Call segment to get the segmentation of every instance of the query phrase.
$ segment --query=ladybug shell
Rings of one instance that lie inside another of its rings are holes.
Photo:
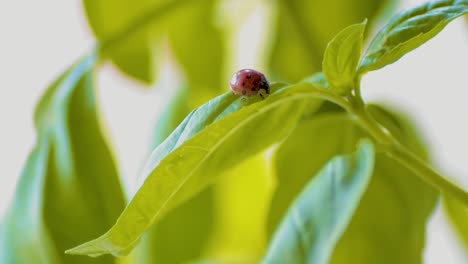
[[[269,94],[269,84],[266,78],[262,73],[255,70],[249,69],[244,69],[239,71],[232,75],[230,82],[230,87],[234,94],[240,95],[248,97],[256,95],[262,88],[266,93]]]

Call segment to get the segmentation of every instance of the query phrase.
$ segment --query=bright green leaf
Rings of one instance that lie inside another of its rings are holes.
[[[191,260],[200,258],[203,250],[206,246],[208,240],[213,228],[214,206],[214,189],[210,187],[204,191],[172,211],[159,222],[154,225],[146,232],[136,250],[136,262],[140,264],[149,263],[184,263]],[[157,122],[155,128],[154,142],[156,147],[164,141],[191,110],[190,106],[189,89],[182,87],[174,97]]]
[[[357,68],[360,60],[364,38],[364,33],[367,22],[367,19],[363,23],[351,25],[338,33],[329,43],[325,51],[322,68],[323,72],[328,83],[333,90],[340,94],[345,94],[350,92],[354,88],[357,72]]]
[[[83,0],[84,7],[89,24],[98,41],[103,42],[114,37],[125,29],[135,20],[143,14],[150,7],[157,7],[152,0],[127,1],[89,0]],[[154,44],[159,36],[154,34],[147,29],[141,29],[138,33],[118,40],[122,42],[105,51],[117,66],[124,72],[136,78],[145,82],[152,82],[155,71],[153,61],[157,55],[157,48]]]
[[[287,135],[296,122],[303,110],[303,103],[308,94],[314,87],[310,84],[302,83],[277,90],[278,86],[272,85],[273,94],[266,99],[243,107],[238,97],[228,93],[214,99],[192,112],[166,140],[153,152],[145,173],[146,178],[143,184],[114,226],[102,236],[68,251],[71,254],[79,254],[97,256],[110,253],[116,255],[127,254],[136,244],[143,233],[153,224],[161,219],[168,211],[192,197],[216,180],[220,173],[232,167],[241,161],[259,152]],[[272,120],[281,120],[281,122],[272,122]]]
[[[368,141],[363,141],[353,155],[338,156],[329,161],[317,175],[312,178],[292,204],[278,229],[273,237],[263,263],[308,263],[321,264],[328,263],[334,248],[350,221],[371,178],[374,162],[374,152],[372,144]]]
[[[174,53],[192,88],[212,92],[207,96],[202,91],[199,95],[211,97],[219,93],[218,89],[222,70],[224,50],[220,31],[213,22],[216,0],[179,0],[123,0],[119,1],[103,0],[83,0],[84,5],[89,23],[103,50],[122,71],[139,80],[149,83],[153,82],[158,71],[157,67],[162,55],[161,50],[164,46],[162,42],[164,37],[168,36],[171,48]]]
[[[367,17],[372,25],[380,15],[387,15],[387,13],[381,13],[395,0],[356,0],[352,1],[334,0],[320,1],[298,0],[279,0],[276,8],[277,12],[275,19],[276,26],[269,63],[270,74],[277,80],[286,81],[290,83],[295,83],[312,73],[320,71],[324,52],[327,44],[339,31],[349,25],[361,22]]]
[[[165,263],[183,263],[195,259],[200,258],[208,240],[213,228],[214,206],[214,191],[211,186],[205,190],[180,206],[171,211],[162,219],[150,228],[143,237],[136,250],[137,254],[136,263],[140,264]]]
[[[35,117],[35,123],[38,135],[36,145],[26,164],[18,185],[14,200],[7,214],[0,240],[0,263],[114,263],[114,259],[109,257],[94,259],[65,255],[63,251],[79,242],[94,237],[107,229],[113,224],[124,207],[124,199],[115,165],[108,147],[101,133],[97,112],[92,76],[97,57],[93,54],[75,65],[61,76],[47,91],[38,105]]]
[[[401,13],[393,18],[373,39],[361,62],[359,72],[364,73],[369,71],[376,70],[393,63],[406,54],[428,41],[436,35],[450,22],[456,18],[468,12],[468,0],[441,0],[423,4],[417,7]]]
[[[190,92],[190,100],[195,102],[194,107],[198,107],[203,103],[225,91],[227,83],[222,78],[225,51],[222,32],[214,23],[214,15],[216,11],[217,0],[201,0],[193,1],[178,8],[171,17],[168,23],[169,24],[168,35],[172,50],[177,60],[184,72],[190,89],[195,92]]]
[[[449,219],[456,233],[464,245],[466,250],[468,250],[468,208],[464,204],[453,198],[449,196],[443,196],[442,202],[447,216]]]

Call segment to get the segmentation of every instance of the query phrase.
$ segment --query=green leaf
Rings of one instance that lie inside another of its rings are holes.
[[[329,41],[342,29],[349,25],[361,22],[368,17],[371,25],[375,22],[377,17],[387,13],[380,12],[389,7],[389,3],[395,2],[397,0],[359,0],[349,1],[335,0],[319,1],[297,0],[279,0],[278,3],[275,20],[276,26],[274,34],[273,45],[269,60],[269,66],[270,74],[277,80],[286,81],[290,83],[295,83],[312,73],[320,71],[323,58],[322,56]]]
[[[447,216],[451,223],[456,233],[463,244],[466,250],[468,250],[468,208],[462,203],[456,199],[449,196],[443,196],[442,202]]]
[[[4,232],[1,234],[0,263],[114,263],[114,259],[107,257],[98,260],[64,255],[64,250],[81,241],[92,238],[106,230],[114,223],[125,204],[116,168],[109,149],[101,133],[94,95],[92,72],[98,58],[93,54],[79,62],[62,75],[47,91],[38,105],[35,117],[35,123],[38,135],[36,145],[26,164],[20,179],[14,199],[3,225]]]
[[[332,264],[341,263],[422,263],[422,256],[425,244],[425,231],[426,224],[436,205],[438,193],[412,172],[395,161],[381,154],[377,158],[375,168],[375,174],[349,227],[338,244],[331,262]],[[400,114],[375,105],[370,105],[368,109],[372,115],[405,145],[420,157],[426,160],[428,155],[420,135],[413,126],[409,119]]]
[[[345,114],[338,114],[316,114],[310,119],[302,120],[288,137],[278,148],[274,154],[272,164],[278,183],[272,200],[267,227],[269,236],[276,230],[287,209],[312,176],[318,173],[319,169],[329,160],[337,155],[352,152],[356,144],[356,139],[366,135],[359,130],[356,130],[354,124],[350,122]]]
[[[154,225],[146,232],[137,248],[137,258],[136,263],[142,264],[147,263],[183,263],[195,259],[200,258],[208,240],[213,228],[214,216],[214,191],[211,186],[185,203],[171,211],[159,222]]]
[[[49,156],[50,143],[46,140],[38,142],[37,146],[30,155],[17,185],[17,190],[11,206],[0,228],[0,263],[58,263],[60,259],[60,253],[56,250],[55,246],[42,215],[42,211],[44,202],[43,193],[47,171],[47,167]]]
[[[200,258],[212,231],[214,223],[214,203],[215,193],[212,187],[210,187],[180,206],[176,208],[160,221],[151,227],[142,238],[140,243],[136,249],[137,263],[185,263],[191,260]],[[182,87],[171,101],[169,105],[165,110],[155,126],[154,147],[156,147],[164,141],[191,110],[190,104],[189,89]]]
[[[217,0],[200,0],[193,1],[178,8],[167,23],[169,24],[168,35],[172,50],[177,60],[185,74],[188,85],[189,84],[187,88],[192,90],[189,97],[196,107],[218,95],[226,91],[226,81],[222,77],[225,51],[222,32],[214,23],[214,15],[216,11]]]
[[[357,74],[357,68],[360,60],[364,38],[364,33],[367,22],[366,20],[359,24],[355,24],[348,27],[339,32],[329,43],[325,51],[322,68],[327,81],[333,90],[340,94],[345,94],[350,92],[354,87]]]
[[[376,157],[374,172],[371,182],[348,228],[334,251],[331,263],[420,263],[425,240],[425,225],[435,205],[437,197],[436,191],[423,182],[412,172],[380,153]],[[268,225],[269,234],[272,233],[285,213],[288,206],[306,183],[319,169],[326,160],[337,154],[348,153],[360,138],[369,136],[345,113],[324,106],[319,111],[324,114],[318,114],[300,122],[295,129],[279,147],[274,156],[273,164],[278,182],[273,198]],[[406,146],[423,159],[428,159],[420,134],[413,128],[412,123],[401,115],[389,111],[381,107],[371,105],[368,109],[377,120],[388,129]]]
[[[151,157],[145,173],[146,179],[115,225],[106,233],[100,237],[67,251],[71,254],[80,254],[94,256],[110,253],[116,255],[127,254],[136,244],[141,235],[153,224],[160,220],[168,211],[192,197],[212,183],[218,178],[219,174],[283,138],[292,129],[303,110],[303,102],[313,86],[307,82],[279,89],[279,85],[272,85],[272,94],[266,99],[243,107],[238,97],[228,93],[214,99],[192,112],[166,140],[156,148]],[[280,122],[271,122],[271,120],[283,120]]]
[[[142,15],[151,5],[154,1],[149,0],[131,1],[117,1],[119,2],[104,0],[83,0],[83,4],[89,24],[98,41],[104,42],[115,37],[128,27],[131,23]],[[120,43],[105,51],[107,55],[111,58],[118,68],[129,75],[137,79],[148,83],[153,81],[153,76],[157,69],[153,68],[156,64],[152,61],[157,59],[158,53],[156,52],[158,47],[154,45],[159,36],[151,32],[147,29],[142,29],[137,33],[119,39]],[[162,4],[155,4],[156,7]]]
[[[359,72],[364,73],[379,69],[385,66],[393,63],[406,54],[415,49],[429,40],[439,33],[447,24],[456,18],[468,12],[468,0],[442,0],[423,4],[415,8],[403,12],[396,16],[386,25],[381,30],[374,38],[364,56],[359,67]]]
[[[317,175],[312,178],[292,204],[273,238],[264,260],[265,263],[328,263],[334,248],[350,221],[371,178],[374,162],[374,152],[372,144],[368,141],[363,141],[354,155],[338,156],[329,161]]]
[[[102,49],[123,72],[143,82],[150,83],[154,81],[162,55],[161,51],[164,46],[162,42],[165,36],[169,37],[170,46],[187,78],[188,82],[197,88],[209,90],[214,89],[218,95],[222,67],[224,50],[220,31],[213,22],[216,0],[201,0],[197,1],[187,0],[174,1],[160,0],[123,0],[119,1],[103,0],[83,0],[88,21],[96,37],[101,44]]]

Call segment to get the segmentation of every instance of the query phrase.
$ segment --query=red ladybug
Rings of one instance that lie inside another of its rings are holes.
[[[266,78],[262,73],[255,70],[249,69],[242,69],[232,75],[230,82],[230,87],[233,93],[239,95],[246,97],[250,97],[255,95],[258,93],[263,99],[270,93],[268,80]]]

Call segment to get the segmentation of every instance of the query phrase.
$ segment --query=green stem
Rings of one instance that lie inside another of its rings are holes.
[[[397,141],[390,149],[386,154],[388,156],[393,159],[397,161],[412,171],[419,176],[426,182],[435,188],[440,190],[442,194],[446,194],[451,195],[459,200],[467,206],[468,206],[468,193],[461,189],[457,186],[446,179],[431,168],[422,160],[411,152]]]
[[[390,145],[396,141],[390,133],[375,120],[365,108],[364,106],[357,108],[353,107],[351,113],[357,118],[359,122],[367,131],[372,136],[377,140],[377,142],[385,147]]]
[[[355,91],[355,95],[350,98],[352,105],[350,113],[354,115],[358,119],[360,123],[375,139],[379,144],[383,145],[386,155],[395,160],[412,171],[427,183],[439,190],[444,194],[448,194],[453,196],[468,206],[468,193],[446,179],[434,170],[423,161],[395,139],[391,133],[379,124],[370,114],[365,108],[365,104],[361,96],[359,86]]]

